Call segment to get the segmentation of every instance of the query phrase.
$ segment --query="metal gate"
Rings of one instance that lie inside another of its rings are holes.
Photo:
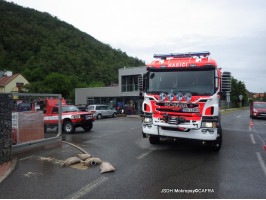
[[[51,94],[29,93],[11,93],[11,102],[12,122],[12,154],[14,154],[32,149],[54,144],[61,143],[62,139],[62,98],[61,94]],[[45,138],[44,127],[43,115],[43,111],[38,108],[38,101],[42,99],[52,99],[58,99],[59,109],[58,114],[59,118],[58,123],[57,136],[55,137]],[[28,109],[29,105],[31,109]]]

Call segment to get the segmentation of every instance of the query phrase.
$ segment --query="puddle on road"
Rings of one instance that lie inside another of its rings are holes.
[[[32,178],[37,178],[42,175],[42,173],[30,172],[26,172],[28,173],[24,174],[24,176],[29,178],[34,177]]]
[[[63,161],[64,160],[58,160],[54,158],[50,157],[38,157],[38,159],[42,161],[46,161],[51,162],[51,163],[60,165]]]
[[[70,165],[71,168],[73,168],[81,170],[85,170],[89,168],[88,166],[84,166],[84,164],[82,163],[78,163],[76,164]]]

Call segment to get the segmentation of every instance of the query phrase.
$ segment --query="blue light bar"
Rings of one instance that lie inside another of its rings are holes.
[[[162,54],[154,54],[154,58],[161,58],[166,59],[167,57],[182,58],[197,56],[205,56],[205,57],[210,55],[210,52],[209,51],[205,51],[203,52],[192,52],[182,53],[178,53]]]

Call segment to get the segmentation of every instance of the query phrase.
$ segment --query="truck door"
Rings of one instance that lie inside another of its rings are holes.
[[[52,111],[51,113],[46,113],[46,120],[47,118],[46,123],[51,124],[57,124],[58,122],[58,107],[54,107],[53,106]]]

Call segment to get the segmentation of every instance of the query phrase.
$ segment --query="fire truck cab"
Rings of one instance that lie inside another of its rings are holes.
[[[151,144],[159,144],[162,137],[182,138],[200,140],[209,145],[212,150],[219,151],[222,144],[222,127],[220,119],[220,97],[223,92],[230,92],[230,72],[224,72],[224,78],[222,78],[221,70],[213,59],[209,59],[210,52],[197,52],[193,53],[174,54],[155,54],[154,57],[159,59],[147,65],[147,72],[143,77],[143,81],[140,88],[144,98],[142,109],[143,113],[142,118],[142,129],[143,137],[148,137]],[[224,88],[220,88],[223,84]]]

